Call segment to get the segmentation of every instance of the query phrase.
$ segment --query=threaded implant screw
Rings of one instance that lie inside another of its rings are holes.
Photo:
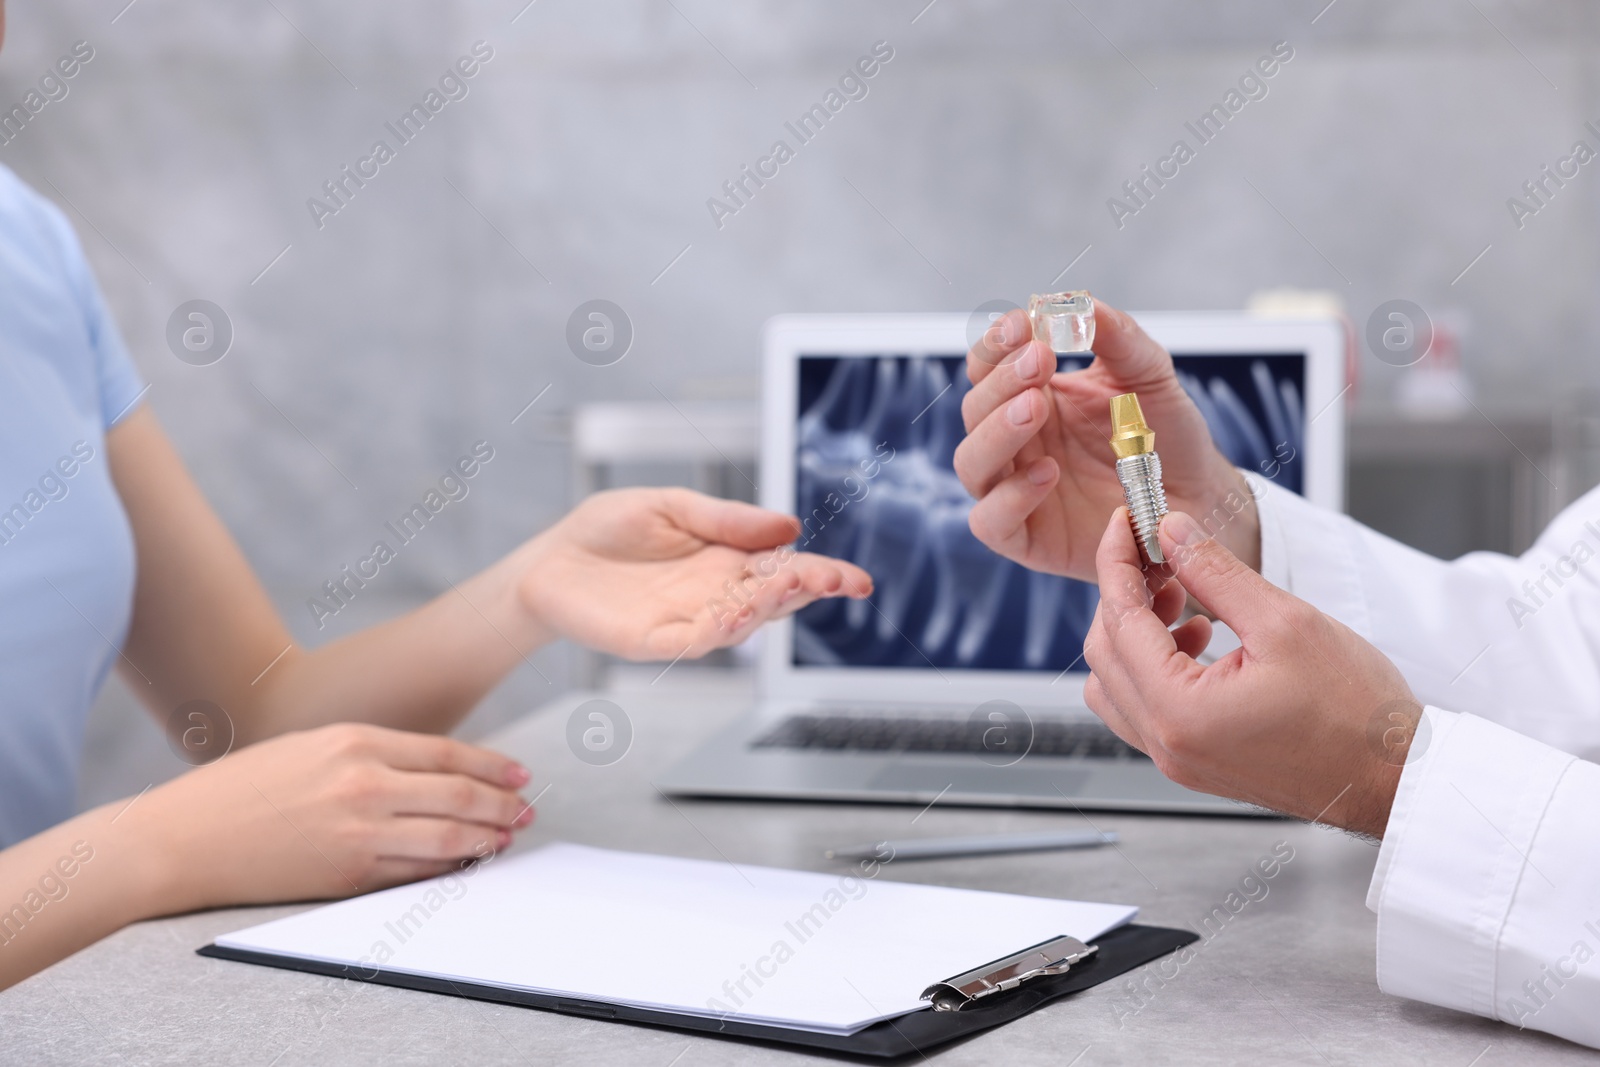
[[[1126,456],[1116,462],[1116,471],[1122,486],[1134,533],[1148,562],[1161,565],[1166,562],[1159,540],[1159,523],[1168,511],[1162,478],[1160,456],[1152,451]]]

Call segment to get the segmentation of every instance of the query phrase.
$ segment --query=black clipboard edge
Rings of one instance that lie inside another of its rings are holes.
[[[200,956],[550,1011],[582,1017],[702,1033],[711,1036],[818,1050],[846,1056],[884,1060],[909,1056],[998,1027],[1054,1001],[1112,979],[1198,940],[1198,935],[1188,930],[1129,924],[1096,938],[1098,953],[1065,974],[1038,979],[1008,993],[997,995],[959,1012],[924,1011],[876,1023],[852,1035],[829,1034],[735,1020],[709,1018],[505,989],[423,976],[300,959],[209,944],[196,950]]]

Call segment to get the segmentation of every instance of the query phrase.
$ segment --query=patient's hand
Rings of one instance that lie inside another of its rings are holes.
[[[505,755],[448,738],[357,724],[339,724],[282,735],[247,746],[160,786],[126,805],[116,828],[95,841],[119,864],[130,891],[146,881],[137,872],[152,871],[154,885],[131,913],[136,919],[197,908],[347,896],[450,872],[471,861],[490,858],[535,816],[517,791],[529,781],[529,773]]]
[[[1162,523],[1162,546],[1178,572],[1174,582],[1143,572],[1125,509],[1117,509],[1100,543],[1097,561],[1102,600],[1084,650],[1093,673],[1084,692],[1089,705],[1121,737],[1150,755],[1166,776],[1183,785],[1381,838],[1420,709],[1399,671],[1375,648],[1343,625],[1258,576],[1183,513],[1173,513]],[[1243,645],[1208,667],[1195,661],[1210,639],[1211,623],[1200,615],[1169,631],[1184,602],[1184,589],[1237,633]]]
[[[585,645],[631,659],[669,659],[698,655],[744,640],[761,622],[794,612],[817,599],[835,596],[866,597],[873,589],[871,577],[855,564],[789,549],[800,530],[797,520],[747,504],[716,499],[683,488],[619,490],[595,494],[524,548],[526,566],[518,588],[524,604],[554,633]]]
[[[962,402],[967,437],[955,452],[955,471],[977,502],[968,519],[974,536],[996,552],[1036,570],[1093,580],[1096,547],[1107,515],[1124,501],[1110,444],[1109,398],[1134,391],[1156,436],[1167,496],[1174,508],[1208,518],[1221,540],[1253,567],[1259,568],[1259,522],[1245,481],[1214,446],[1205,419],[1176,378],[1171,356],[1125,314],[1096,299],[1095,359],[1086,369],[1056,374],[1054,353],[1032,337],[1027,317],[1020,309],[1006,314],[968,354],[968,374],[975,385]]]

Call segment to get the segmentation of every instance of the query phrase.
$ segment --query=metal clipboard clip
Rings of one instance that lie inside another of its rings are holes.
[[[1062,936],[932,985],[922,992],[921,999],[931,1000],[934,1011],[958,1011],[987,996],[1013,989],[1034,978],[1065,973],[1075,964],[1093,955],[1099,948],[1069,936]]]

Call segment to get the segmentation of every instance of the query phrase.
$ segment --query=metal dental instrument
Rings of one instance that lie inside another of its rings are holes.
[[[1116,472],[1124,490],[1125,499],[1134,533],[1148,564],[1166,563],[1158,535],[1160,521],[1168,510],[1162,479],[1160,458],[1154,449],[1155,434],[1146,423],[1136,394],[1129,393],[1111,397],[1110,408],[1113,432],[1109,442],[1117,457]]]

